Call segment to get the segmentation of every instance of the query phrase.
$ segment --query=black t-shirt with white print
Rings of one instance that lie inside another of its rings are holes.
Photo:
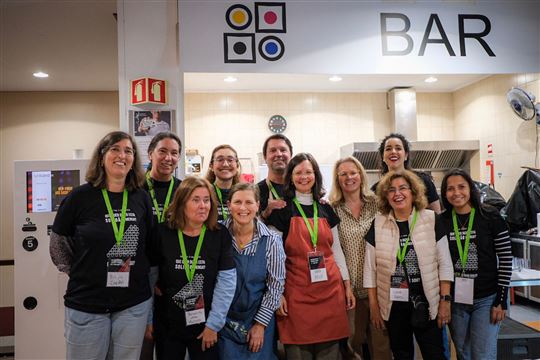
[[[496,248],[498,238],[506,242],[508,248],[509,242],[506,223],[499,214],[487,216],[477,210],[475,214],[473,226],[471,230],[468,257],[465,269],[463,269],[460,258],[453,226],[452,214],[451,211],[446,211],[438,216],[441,220],[448,238],[449,247],[454,267],[455,276],[461,276],[474,279],[474,298],[479,299],[489,296],[497,292],[500,273],[500,268],[498,264]],[[462,247],[464,247],[469,218],[469,214],[462,215],[457,214],[457,222],[461,240]]]
[[[166,222],[158,226],[150,256],[152,264],[159,266],[159,282],[165,301],[156,303],[157,321],[163,321],[156,324],[158,331],[164,331],[184,337],[196,337],[201,333],[204,327],[204,323],[193,325],[186,327],[186,322],[182,299],[202,292],[204,296],[205,314],[207,319],[210,310],[217,277],[219,271],[231,269],[235,267],[232,248],[232,238],[228,230],[219,224],[217,230],[207,229],[204,237],[199,256],[194,277],[190,285],[188,281],[183,262],[177,230],[169,227]],[[199,237],[194,237],[183,234],[184,243],[190,268],[192,264]]]
[[[113,229],[101,189],[96,188],[89,184],[85,184],[76,188],[63,200],[56,215],[52,229],[58,235],[71,237],[73,241],[73,258],[70,269],[68,286],[64,298],[66,307],[90,313],[105,313],[123,310],[147,300],[151,295],[148,278],[149,266],[146,250],[151,237],[149,234],[152,227],[152,209],[149,196],[142,188],[129,192],[123,241],[120,247],[116,244]],[[128,287],[107,287],[107,264],[109,259],[131,257],[131,263]],[[123,193],[107,192],[119,227]]]
[[[165,182],[160,181],[151,179],[151,181],[160,213],[161,214],[163,213],[163,209],[167,194],[169,189],[170,183],[169,181]],[[173,177],[174,182],[170,200],[169,204],[171,203],[175,192],[180,185],[182,180]],[[154,216],[154,225],[158,224],[157,213],[152,200],[152,208]],[[144,184],[144,189],[150,194],[147,180]]]
[[[214,187],[215,194],[218,202],[217,206],[218,214],[218,221],[223,222],[225,219],[226,221],[225,216],[229,217],[229,209],[227,205],[227,202],[229,198],[230,189],[222,189],[220,188],[222,199],[222,200],[221,204],[217,193]]]

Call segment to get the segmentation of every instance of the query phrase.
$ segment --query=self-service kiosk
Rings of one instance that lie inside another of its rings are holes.
[[[14,166],[14,192],[13,196],[14,222],[15,294],[15,359],[65,359],[64,320],[64,310],[63,299],[68,279],[67,275],[59,272],[50,259],[49,250],[49,236],[56,212],[61,202],[73,188],[84,182],[88,160],[53,160],[49,161],[15,161]]]

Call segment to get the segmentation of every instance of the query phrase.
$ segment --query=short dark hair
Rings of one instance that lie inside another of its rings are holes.
[[[180,139],[176,134],[166,131],[168,132],[161,132],[155,135],[152,139],[149,145],[147,150],[148,154],[149,154],[154,151],[157,145],[160,141],[164,139],[169,138],[177,142],[179,147],[179,151],[181,154],[182,148],[182,144]],[[151,170],[152,165],[150,160],[149,166],[148,164],[147,170]]]
[[[453,208],[452,203],[451,205],[446,196],[448,185],[448,181],[449,177],[454,176],[460,176],[468,183],[470,190],[470,200],[472,207],[477,209],[481,209],[481,205],[480,194],[478,189],[470,175],[464,170],[459,168],[454,168],[445,173],[441,185],[441,199],[445,209],[452,210]]]
[[[128,173],[125,180],[125,186],[128,191],[131,191],[141,187],[145,178],[137,146],[132,137],[128,134],[122,131],[115,131],[109,133],[102,138],[94,149],[85,177],[86,181],[96,188],[106,188],[106,173],[103,164],[103,158],[105,154],[113,145],[122,140],[127,139],[129,140],[134,151],[134,159],[132,167]]]
[[[405,137],[405,136],[399,133],[392,133],[383,138],[379,146],[378,150],[380,157],[380,165],[382,174],[386,174],[389,170],[387,165],[384,161],[384,152],[386,141],[392,138],[397,138],[402,142],[404,150],[407,155],[407,159],[404,161],[404,165],[405,169],[409,170],[411,169],[410,164],[410,147],[411,149],[410,143]]]
[[[318,201],[325,195],[325,191],[323,185],[322,175],[319,167],[314,157],[309,153],[299,153],[292,158],[289,163],[287,167],[285,178],[285,195],[289,198],[294,198],[296,189],[293,182],[292,177],[293,172],[294,168],[304,161],[306,160],[310,162],[313,168],[314,173],[315,177],[315,183],[312,189],[312,193],[314,201]]]
[[[291,142],[285,135],[281,134],[275,134],[270,136],[265,140],[265,141],[263,145],[263,158],[266,158],[266,153],[269,141],[272,140],[283,140],[287,145],[292,156],[293,150],[292,144]]]

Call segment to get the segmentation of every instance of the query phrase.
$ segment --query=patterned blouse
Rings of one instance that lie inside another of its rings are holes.
[[[334,209],[341,221],[338,226],[339,235],[347,266],[349,270],[351,283],[353,292],[357,298],[362,299],[367,298],[367,290],[363,288],[363,275],[365,248],[365,237],[378,211],[376,202],[376,198],[371,198],[363,204],[361,211],[360,218],[356,219],[349,208],[344,202],[336,205]]]

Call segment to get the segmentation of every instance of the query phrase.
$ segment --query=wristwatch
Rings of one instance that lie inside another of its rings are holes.
[[[440,301],[442,301],[451,302],[452,300],[452,296],[448,294],[446,295],[440,295]]]

